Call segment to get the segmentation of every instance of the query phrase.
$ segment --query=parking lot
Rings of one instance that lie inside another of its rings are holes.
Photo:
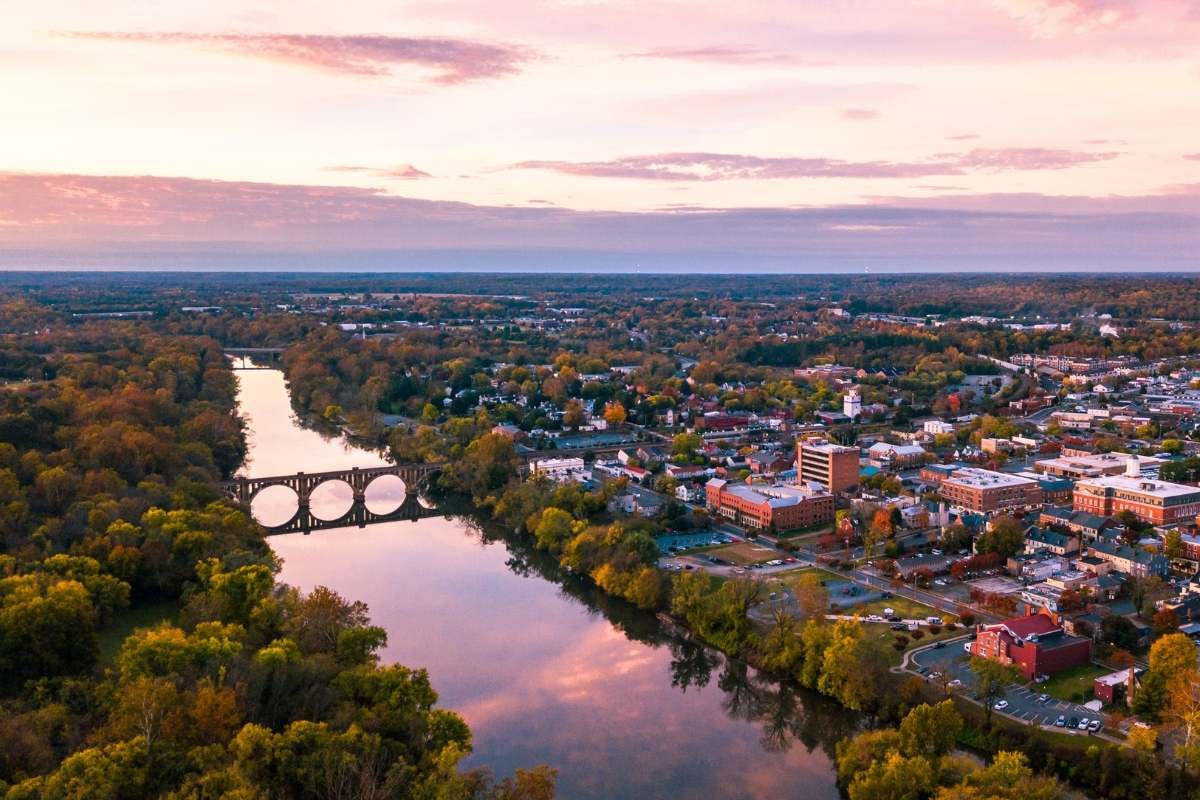
[[[1051,698],[1045,701],[1038,700],[1041,695],[1036,686],[1031,689],[1015,684],[1010,687],[1003,698],[1009,705],[999,712],[1027,723],[1054,727],[1059,717],[1104,721],[1105,715],[1080,705]],[[973,697],[975,683],[973,674],[968,665],[968,657],[962,646],[965,640],[956,640],[941,648],[929,648],[913,654],[910,659],[910,670],[923,671],[926,676],[938,672],[951,675],[962,683],[962,691]]]

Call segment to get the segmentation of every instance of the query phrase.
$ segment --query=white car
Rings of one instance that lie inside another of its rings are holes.
[[[994,704],[993,708],[996,710],[1004,710],[1009,706],[1008,701],[1004,700],[999,700]]]
[[[963,648],[964,652],[971,653],[971,646],[972,642],[968,641],[963,644]]]
[[[1086,730],[1090,723],[1090,719],[1086,718],[1081,718],[1077,726],[1079,730]]]

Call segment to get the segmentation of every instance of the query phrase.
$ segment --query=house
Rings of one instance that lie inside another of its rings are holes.
[[[1113,705],[1118,704],[1131,705],[1136,688],[1142,671],[1134,666],[1126,669],[1100,676],[1095,678],[1093,684],[1093,693],[1096,698],[1106,705]]]
[[[1063,507],[1049,507],[1041,510],[1039,517],[1038,524],[1042,526],[1051,526],[1066,529],[1081,536],[1086,541],[1093,541],[1101,537],[1102,531],[1119,527],[1113,519],[1085,512],[1077,511]]]
[[[1025,531],[1025,553],[1031,553],[1041,551],[1046,551],[1059,556],[1067,556],[1076,553],[1080,550],[1080,542],[1078,538],[1051,530],[1032,526]]]
[[[1088,545],[1085,551],[1087,555],[1109,563],[1114,571],[1119,572],[1138,578],[1153,576],[1166,578],[1169,568],[1169,561],[1161,554],[1132,547],[1113,540],[1102,539]]]
[[[1052,675],[1063,670],[1086,664],[1091,660],[1091,640],[1070,635],[1047,613],[1034,613],[1023,617],[1017,617],[993,624],[977,625],[977,636],[970,646],[971,655],[992,660],[1015,668],[1025,680],[1031,680],[1040,675]]]

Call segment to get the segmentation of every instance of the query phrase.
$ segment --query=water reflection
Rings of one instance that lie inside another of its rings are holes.
[[[499,773],[544,762],[559,768],[562,798],[836,798],[831,762],[834,744],[855,729],[857,718],[819,696],[763,679],[752,670],[681,636],[655,617],[596,591],[590,583],[562,571],[553,559],[465,515],[271,538],[270,543],[283,560],[282,579],[307,590],[323,584],[370,605],[373,620],[389,632],[383,659],[429,669],[443,705],[460,711],[472,727],[475,749],[469,764],[490,766]],[[297,429],[252,437],[255,447],[302,448],[305,459],[315,460],[308,432]],[[271,409],[261,393],[254,400],[251,428]],[[286,403],[281,381],[275,403]]]

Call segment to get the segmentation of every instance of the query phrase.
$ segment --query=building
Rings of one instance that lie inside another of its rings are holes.
[[[715,478],[708,481],[705,487],[707,506],[710,511],[748,529],[787,531],[834,521],[834,500],[831,494],[805,486],[789,485],[763,486],[731,483],[725,480]]]
[[[921,446],[913,444],[900,445],[883,442],[877,442],[869,447],[867,453],[869,461],[872,465],[884,469],[899,470],[923,464],[925,451]]]
[[[1036,481],[1010,474],[981,469],[964,467],[956,470],[941,482],[941,493],[946,502],[954,507],[979,514],[1030,510],[1040,507],[1042,503],[1042,492]]]
[[[1105,705],[1114,705],[1118,703],[1130,705],[1137,685],[1141,670],[1135,667],[1131,667],[1126,669],[1094,678],[1093,689],[1094,697],[1099,700]]]
[[[1040,675],[1052,675],[1057,672],[1089,663],[1091,656],[1091,640],[1070,635],[1050,616],[1042,613],[1035,613],[1027,616],[1009,619],[995,624],[977,626],[977,637],[971,644],[970,653],[974,656],[991,660],[1016,668],[1025,680],[1031,680]]]
[[[1200,510],[1200,491],[1198,487],[1122,475],[1101,477],[1081,480],[1076,483],[1073,495],[1073,509],[1103,516],[1114,516],[1126,510],[1143,522],[1157,526],[1190,524]]]
[[[862,404],[860,395],[856,390],[851,389],[843,396],[843,414],[853,421],[862,415]]]
[[[1085,550],[1088,556],[1108,563],[1112,570],[1138,578],[1151,576],[1166,577],[1169,570],[1169,560],[1161,554],[1133,547],[1112,539],[1100,539],[1090,544]]]
[[[1126,474],[1132,477],[1142,477],[1144,472],[1151,469],[1155,470],[1164,460],[1150,455],[1141,457],[1109,452],[1075,456],[1064,456],[1035,462],[1033,468],[1036,473],[1068,478],[1075,480],[1087,478]]]
[[[924,433],[932,435],[951,434],[955,433],[955,426],[951,423],[938,419],[931,419],[923,421],[922,428]]]
[[[1044,551],[1060,556],[1070,556],[1080,551],[1080,540],[1076,537],[1049,529],[1035,527],[1031,527],[1025,531],[1025,543],[1024,552],[1029,553]]]
[[[584,468],[584,460],[580,457],[570,457],[566,458],[549,458],[532,461],[529,465],[529,476],[545,476],[555,481],[562,482],[574,479],[577,475],[582,475]]]
[[[800,483],[814,482],[824,486],[828,492],[835,493],[848,491],[858,486],[859,464],[859,448],[842,446],[818,439],[802,440],[797,441],[796,450],[797,479]]]
[[[1100,537],[1103,531],[1121,527],[1110,518],[1062,507],[1046,507],[1040,512],[1038,525],[1047,526],[1047,525],[1064,528],[1081,536],[1087,541],[1093,541]]]

